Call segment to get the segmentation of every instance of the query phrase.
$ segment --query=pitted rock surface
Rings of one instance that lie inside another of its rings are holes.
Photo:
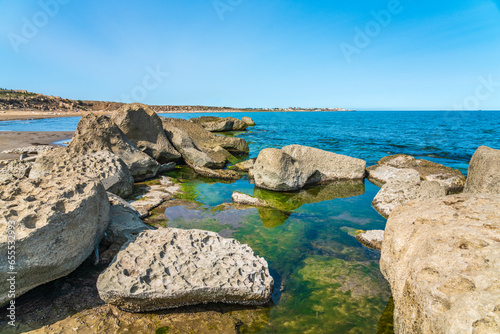
[[[43,154],[38,157],[30,173],[30,178],[43,177],[55,173],[62,173],[67,175],[80,174],[100,180],[104,186],[106,190],[121,197],[126,197],[132,194],[134,180],[127,166],[118,156],[111,152],[107,151],[103,151],[77,156],[72,156],[66,148],[59,148]]]
[[[26,179],[0,184],[0,253],[6,256],[8,248],[8,235],[9,225],[13,226],[16,237],[16,258],[15,269],[18,273],[16,280],[16,298],[35,287],[66,275],[73,271],[89,257],[103,236],[109,222],[109,204],[104,187],[100,182],[76,175],[70,178],[64,175],[53,175],[49,178]],[[8,301],[8,284],[0,284],[0,306]],[[8,261],[0,261],[0,272],[5,273],[10,272]]]
[[[33,165],[33,162],[30,162],[22,160],[10,160],[4,166],[0,168],[0,180],[11,180],[20,179],[28,176]]]
[[[249,305],[260,305],[270,300],[273,287],[273,279],[269,273],[267,261],[255,255],[250,247],[232,239],[226,239],[213,232],[167,228],[140,233],[138,238],[120,251],[113,262],[98,278],[97,285],[100,297],[105,301],[127,311],[138,312],[150,311],[204,303],[219,302]]]

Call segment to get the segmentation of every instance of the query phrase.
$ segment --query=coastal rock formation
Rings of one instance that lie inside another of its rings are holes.
[[[162,176],[159,182],[161,184],[156,184],[148,185],[145,189],[145,193],[142,195],[137,197],[136,200],[130,202],[130,204],[133,208],[139,212],[141,218],[145,218],[149,216],[151,211],[155,208],[159,206],[166,201],[174,198],[174,195],[180,192],[181,190],[180,186],[172,182],[171,178]]]
[[[428,181],[435,181],[444,186],[448,194],[460,192],[463,190],[465,183],[465,177],[460,171],[435,163],[426,160],[416,159],[412,156],[401,154],[390,156],[385,157],[378,161],[377,165],[371,166],[367,168],[367,178],[374,183],[378,185],[383,185],[397,175],[403,174],[407,174],[411,169],[416,170],[419,174],[421,179]]]
[[[231,167],[231,169],[239,171],[248,172],[254,165],[256,159],[254,158],[252,159],[251,159],[238,163]]]
[[[131,142],[135,144],[139,149],[161,163],[166,163],[179,160],[181,156],[168,140],[164,132],[161,119],[149,106],[137,103],[122,106],[112,115],[111,120],[115,123]]]
[[[255,126],[255,123],[252,118],[251,118],[247,116],[246,116],[242,118],[242,121],[248,125],[249,126]]]
[[[69,152],[72,156],[77,155],[83,155],[100,151],[109,151],[114,153],[126,164],[135,180],[137,181],[150,178],[155,176],[159,170],[160,166],[157,162],[145,153],[139,150],[108,117],[94,114],[87,114],[81,118],[75,133],[68,147]]]
[[[357,234],[356,235],[356,239],[361,243],[367,247],[381,251],[380,250],[382,249],[382,245],[384,238],[384,230],[369,230],[367,231],[363,231]]]
[[[108,192],[108,198],[111,205],[109,215],[109,224],[105,234],[104,241],[109,244],[115,244],[122,245],[128,241],[136,238],[143,231],[152,229],[153,228],[143,223],[139,216],[139,212],[133,208],[130,204],[120,197]]]
[[[386,226],[380,264],[381,270],[391,286],[395,304],[394,317],[395,333],[498,333],[500,326],[500,196],[487,194],[461,194],[423,201],[411,201],[393,211]]]
[[[28,176],[33,165],[33,162],[29,162],[24,160],[12,160],[7,162],[4,166],[0,168],[0,180],[11,180],[20,179]]]
[[[382,186],[382,187],[375,197],[372,203],[374,207],[383,217],[387,218],[395,207],[404,203],[410,200],[423,200],[446,196],[446,189],[436,181],[421,181],[419,173],[415,170],[411,169],[407,169],[404,173],[398,173],[388,182]]]
[[[164,128],[167,134],[174,128],[181,130],[187,134],[199,149],[213,149],[219,146],[232,153],[238,155],[246,154],[250,151],[248,145],[244,139],[235,137],[228,137],[218,136],[208,131],[199,125],[189,121],[181,119],[169,118],[162,118]]]
[[[1,151],[0,153],[5,154],[38,154],[51,150],[55,148],[54,146],[44,145],[36,145],[32,146],[22,147]]]
[[[0,261],[0,270],[4,273],[14,271],[18,272],[15,283],[16,298],[37,286],[69,274],[86,260],[99,243],[108,225],[109,217],[109,204],[105,190],[101,183],[76,175],[69,177],[62,175],[54,175],[50,178],[26,179],[0,184],[0,252],[7,255],[9,230],[14,230],[16,241],[16,253],[15,270],[10,270],[8,260]],[[9,284],[1,284],[0,289],[0,306],[8,301]]]
[[[29,175],[32,178],[42,177],[57,173],[61,173],[69,176],[75,174],[85,175],[86,177],[100,180],[107,191],[122,197],[126,197],[132,194],[134,180],[128,168],[122,160],[116,155],[109,151],[100,151],[88,154],[74,156],[65,148],[58,148],[42,154],[37,158]]]
[[[246,194],[235,191],[232,195],[232,199],[233,203],[235,203],[245,205],[258,206],[263,207],[270,206],[266,202],[262,200]]]
[[[197,230],[186,230],[166,228],[141,233],[138,238],[119,252],[113,262],[98,278],[97,285],[100,297],[107,303],[115,305],[124,310],[134,312],[143,312],[204,303],[217,302],[251,305],[265,304],[271,297],[273,286],[273,279],[269,273],[267,262],[254,254],[251,248],[233,239],[226,239],[213,232]]]
[[[232,170],[223,169],[219,169],[215,170],[207,168],[196,166],[191,166],[196,173],[203,176],[213,178],[228,180],[236,180],[241,179],[242,175]]]
[[[197,118],[191,118],[190,121],[199,125],[211,132],[237,131],[242,131],[246,129],[248,125],[243,121],[233,117],[227,117],[225,118],[209,116],[204,116]]]
[[[195,143],[191,137],[184,131],[175,127],[170,127],[165,128],[168,137],[176,149],[181,153],[182,157],[187,164],[191,166],[196,166],[208,168],[223,168],[226,163],[226,158],[225,154],[222,154],[213,150],[201,147]]]
[[[481,193],[500,194],[500,150],[493,149],[485,146],[482,146],[477,149],[470,162],[467,179],[464,192],[471,193]]]
[[[298,145],[290,145],[281,149],[270,148],[262,150],[259,154],[251,171],[254,178],[256,186],[266,189],[278,191],[291,191],[300,189],[306,185],[325,182],[344,180],[360,180],[364,178],[365,172],[366,162],[362,160],[321,150],[315,148]]]

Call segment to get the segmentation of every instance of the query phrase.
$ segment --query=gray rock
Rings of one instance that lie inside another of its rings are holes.
[[[108,198],[111,206],[109,215],[110,219],[108,227],[103,241],[109,244],[115,244],[122,245],[130,240],[134,240],[142,231],[154,229],[142,222],[139,212],[133,208],[130,204],[120,197],[108,192]]]
[[[155,208],[159,206],[166,201],[174,198],[175,195],[181,191],[181,189],[179,185],[173,183],[169,177],[162,176],[160,180],[160,184],[152,185],[148,185],[145,189],[145,193],[139,196],[134,200],[129,203],[133,208],[139,212],[141,218],[145,218],[149,216],[151,211]]]
[[[393,211],[386,226],[380,264],[381,270],[391,286],[395,304],[394,315],[394,328],[396,333],[498,333],[500,326],[500,196],[488,194],[461,194],[423,201],[411,201]]]
[[[305,185],[343,180],[360,180],[364,178],[366,165],[365,161],[333,153],[310,147],[295,145],[291,145],[282,148],[281,150],[272,148],[265,149],[261,151],[251,171],[254,178],[256,186],[266,189],[278,191],[291,191],[303,188]]]
[[[162,122],[157,114],[147,105],[136,103],[123,106],[112,115],[111,120],[119,127],[129,140],[133,143],[142,151],[161,163],[175,162],[181,158],[180,153],[174,148],[167,138],[163,129]]]
[[[189,305],[217,302],[250,305],[259,305],[270,301],[273,287],[273,279],[269,273],[267,262],[254,254],[251,248],[233,239],[226,239],[213,232],[167,228],[141,233],[135,241],[130,243],[118,253],[111,265],[98,277],[97,286],[101,298],[106,302],[127,311],[136,312],[152,311]]]
[[[219,169],[215,170],[207,168],[196,166],[191,166],[190,165],[197,174],[207,177],[228,180],[237,180],[239,179],[243,176],[236,171],[224,169]]]
[[[388,156],[383,158],[375,165],[367,168],[367,178],[372,182],[380,186],[388,182],[397,175],[411,173],[410,170],[416,170],[419,174],[421,179],[428,181],[435,181],[441,184],[446,190],[448,194],[460,192],[463,190],[465,183],[465,176],[459,171],[430,161],[418,159],[408,155],[398,154],[399,155]]]
[[[415,170],[409,169],[402,173],[397,175],[382,187],[375,197],[372,203],[374,207],[383,217],[387,218],[395,207],[405,203],[410,200],[423,200],[446,196],[446,189],[436,181],[421,181],[420,174]]]
[[[64,276],[73,271],[88,258],[99,243],[107,227],[109,219],[109,204],[104,187],[99,182],[75,175],[70,178],[64,175],[53,175],[49,178],[24,179],[0,185],[0,252],[6,256],[8,249],[8,222],[13,222],[16,239],[16,253],[15,270],[11,270],[7,260],[0,261],[0,270],[4,273],[16,271],[16,298],[35,287]],[[0,306],[8,301],[8,284],[0,284]]]
[[[256,158],[253,159],[251,159],[238,163],[231,167],[231,169],[239,171],[242,171],[247,172],[254,166]]]
[[[264,207],[269,206],[266,202],[262,200],[246,194],[234,191],[232,195],[232,201],[235,203],[245,205],[257,206]]]
[[[154,177],[157,173],[160,167],[157,162],[145,153],[139,150],[108,117],[94,114],[87,114],[81,118],[75,134],[68,147],[70,154],[73,156],[83,155],[100,151],[109,151],[114,153],[126,164],[135,180],[138,181]]]
[[[470,162],[467,179],[464,192],[471,193],[481,193],[500,194],[500,150],[493,149],[485,146],[482,146],[477,149]]]
[[[159,168],[158,174],[165,173],[175,170],[176,164],[175,162],[171,162],[166,164],[161,165],[160,170]]]
[[[233,117],[227,117],[225,118],[209,116],[203,116],[198,118],[191,118],[190,121],[201,126],[207,130],[211,132],[237,131],[242,131],[246,129],[248,125],[243,121]]]
[[[109,151],[103,151],[82,155],[75,156],[65,148],[59,148],[42,154],[36,160],[30,173],[30,178],[36,178],[50,175],[56,173],[61,173],[65,174],[69,177],[74,174],[82,174],[89,178],[97,179],[101,181],[107,191],[112,193],[121,197],[126,197],[132,194],[134,180],[128,168],[122,160],[116,155]]]
[[[255,126],[255,122],[250,117],[246,116],[242,118],[242,121],[245,123],[249,126]]]
[[[384,230],[369,230],[367,231],[363,231],[357,234],[356,235],[356,239],[361,243],[367,247],[381,251],[384,237]]]

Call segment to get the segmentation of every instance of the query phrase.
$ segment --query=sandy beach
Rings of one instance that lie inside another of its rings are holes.
[[[0,152],[6,150],[21,147],[35,145],[51,145],[55,142],[72,138],[74,132],[70,131],[52,132],[22,132],[6,131],[4,132],[0,132]],[[19,158],[19,155],[15,154],[6,154],[0,153],[0,160],[13,159]]]

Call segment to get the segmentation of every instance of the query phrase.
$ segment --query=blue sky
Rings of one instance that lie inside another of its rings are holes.
[[[148,0],[143,1],[111,0],[102,1],[52,0],[36,1],[0,0],[0,87],[21,89],[69,98],[179,105],[209,105],[243,107],[341,107],[361,109],[500,109],[500,0],[386,1],[373,0],[369,1],[195,0],[186,1]]]

